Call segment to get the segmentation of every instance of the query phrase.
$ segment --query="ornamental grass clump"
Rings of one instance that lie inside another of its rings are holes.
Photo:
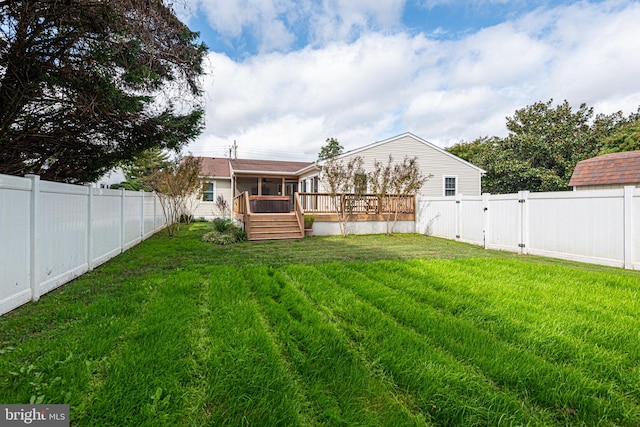
[[[213,230],[203,235],[202,239],[203,241],[213,243],[217,245],[226,245],[246,241],[247,239],[246,231],[236,226],[232,220],[228,218],[218,218],[213,221]]]

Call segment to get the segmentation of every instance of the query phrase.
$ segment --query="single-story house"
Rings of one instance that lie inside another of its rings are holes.
[[[301,162],[216,158],[203,157],[200,175],[203,183],[203,190],[200,202],[193,214],[197,217],[211,218],[220,215],[215,203],[218,196],[222,195],[230,205],[234,198],[246,191],[251,196],[272,196],[289,197],[293,209],[293,194],[297,192],[325,192],[320,175],[323,162]],[[485,171],[429,142],[410,133],[406,133],[370,144],[341,154],[338,158],[347,162],[356,155],[363,158],[365,171],[372,172],[375,161],[386,162],[390,153],[395,162],[401,162],[407,156],[416,157],[425,175],[433,175],[420,191],[420,195],[434,197],[481,194],[481,177]]]
[[[601,155],[578,162],[570,179],[569,184],[575,190],[616,189],[626,186],[640,186],[640,150],[636,151],[623,152]]]

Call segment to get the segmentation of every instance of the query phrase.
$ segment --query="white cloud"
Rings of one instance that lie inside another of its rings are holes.
[[[336,137],[348,149],[409,131],[442,146],[486,135],[506,135],[505,118],[524,106],[553,98],[559,102],[566,98],[576,108],[582,101],[605,113],[635,111],[640,103],[640,57],[637,53],[640,45],[640,3],[612,1],[595,4],[584,2],[549,10],[539,10],[512,21],[482,30],[458,40],[433,40],[421,34],[414,35],[398,32],[391,34],[367,32],[351,43],[338,41],[287,53],[262,54],[242,61],[235,61],[222,54],[210,53],[210,60],[214,68],[207,85],[207,127],[201,139],[189,147],[196,154],[218,155],[236,138],[241,156],[298,160],[302,157],[312,161],[327,137]],[[344,11],[345,21],[356,22],[364,16],[378,16],[402,3],[387,2],[381,9],[354,9],[354,18]],[[348,8],[347,1],[331,0],[336,7]]]

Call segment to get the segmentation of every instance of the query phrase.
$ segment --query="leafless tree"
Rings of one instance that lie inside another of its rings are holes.
[[[168,235],[172,237],[177,229],[178,231],[181,218],[190,219],[193,213],[192,208],[192,201],[199,198],[199,194],[201,190],[201,184],[198,178],[202,159],[190,156],[183,159],[178,158],[168,167],[162,170],[158,170],[145,180],[145,183],[158,193],[161,203],[167,224]]]
[[[369,174],[369,178],[372,192],[378,197],[379,212],[385,215],[387,222],[386,233],[389,235],[393,234],[399,213],[406,208],[403,202],[407,199],[400,196],[416,195],[422,187],[432,175],[424,175],[421,170],[416,157],[410,158],[406,156],[402,163],[398,163],[394,164],[392,155],[390,154],[386,164],[378,161],[374,161],[374,170]]]
[[[359,156],[355,156],[347,162],[335,158],[331,158],[325,162],[322,168],[321,179],[331,198],[333,207],[338,219],[341,234],[343,237],[348,235],[347,223],[349,222],[353,208],[359,193],[363,189],[362,185],[357,185],[359,180],[366,174],[363,168],[363,159]]]

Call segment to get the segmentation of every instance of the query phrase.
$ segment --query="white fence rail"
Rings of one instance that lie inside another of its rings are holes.
[[[5,313],[31,300],[38,300],[40,296],[84,273],[149,237],[164,226],[165,222],[159,199],[152,193],[104,189],[42,181],[36,176],[19,177],[0,175],[0,315]]]
[[[489,249],[497,249],[632,269],[640,269],[640,189],[625,187],[625,189],[564,192],[537,193],[521,192],[517,194],[449,197],[433,198],[419,198],[417,202],[416,232],[482,245]]]

